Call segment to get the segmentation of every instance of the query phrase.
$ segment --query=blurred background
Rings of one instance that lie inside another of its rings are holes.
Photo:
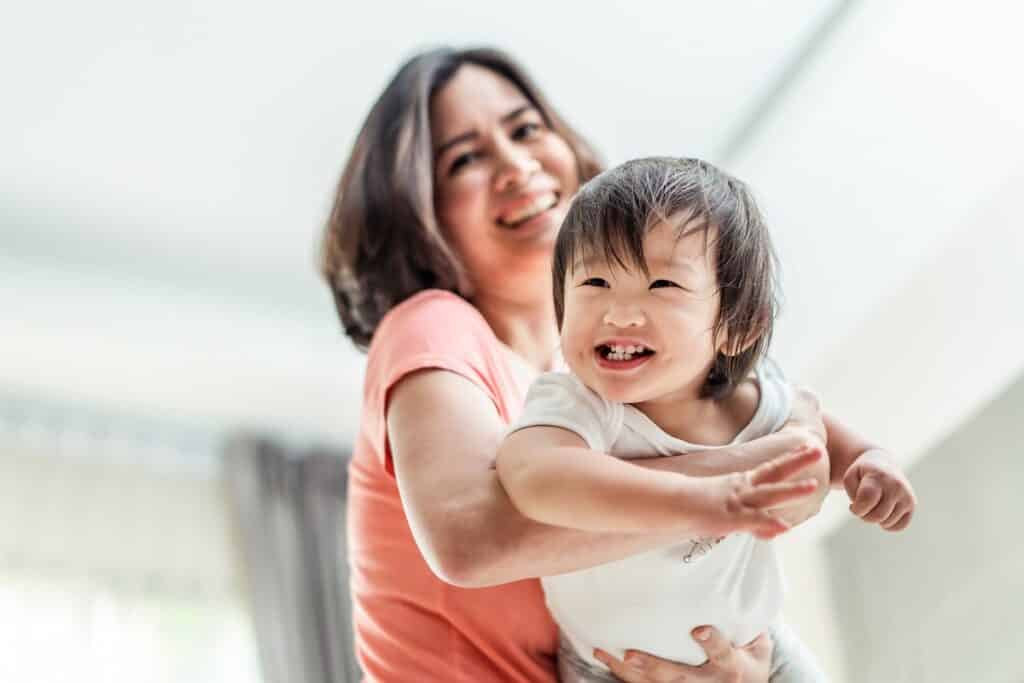
[[[784,267],[785,306],[773,352],[790,376],[817,389],[826,407],[901,456],[919,493],[920,509],[909,531],[891,536],[852,519],[843,494],[835,492],[821,515],[782,540],[791,587],[786,614],[837,682],[1023,682],[1024,517],[1024,229],[1020,200],[1024,175],[1024,51],[1019,34],[1024,12],[1016,3],[899,1],[675,2],[334,2],[303,0],[287,3],[40,0],[4,10],[0,31],[0,680],[21,682],[342,681],[351,668],[343,540],[333,533],[344,507],[344,459],[358,423],[363,359],[341,335],[327,290],[314,274],[315,247],[341,167],[369,107],[405,56],[433,44],[498,45],[522,60],[564,115],[613,163],[648,154],[701,155],[752,183],[770,219]]]

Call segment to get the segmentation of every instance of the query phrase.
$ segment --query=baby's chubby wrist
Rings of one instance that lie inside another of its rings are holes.
[[[901,469],[894,455],[889,451],[883,448],[877,447],[871,447],[862,452],[854,458],[853,464],[859,463],[863,464],[869,462],[887,468]]]

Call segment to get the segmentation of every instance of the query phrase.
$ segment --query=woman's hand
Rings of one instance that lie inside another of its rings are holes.
[[[595,657],[611,669],[615,676],[626,683],[768,683],[774,642],[766,632],[747,645],[736,648],[715,629],[709,626],[703,626],[692,630],[693,637],[708,656],[708,661],[696,667],[666,660],[644,653],[630,650],[626,652],[625,661],[619,660],[600,649],[595,651]]]

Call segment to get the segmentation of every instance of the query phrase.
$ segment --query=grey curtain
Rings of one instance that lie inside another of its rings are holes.
[[[224,471],[228,494],[239,532],[264,683],[356,683],[361,677],[353,654],[344,517],[348,454],[320,450],[290,451],[284,446],[266,438],[243,436],[232,439],[225,448]]]

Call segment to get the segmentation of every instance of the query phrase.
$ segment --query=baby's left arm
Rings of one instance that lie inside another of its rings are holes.
[[[917,503],[913,489],[900,467],[888,452],[872,444],[830,415],[824,413],[823,417],[827,435],[827,442],[831,471],[831,483],[833,487],[844,487],[851,501],[850,511],[868,523],[877,523],[882,528],[889,531],[901,531],[909,525]]]

